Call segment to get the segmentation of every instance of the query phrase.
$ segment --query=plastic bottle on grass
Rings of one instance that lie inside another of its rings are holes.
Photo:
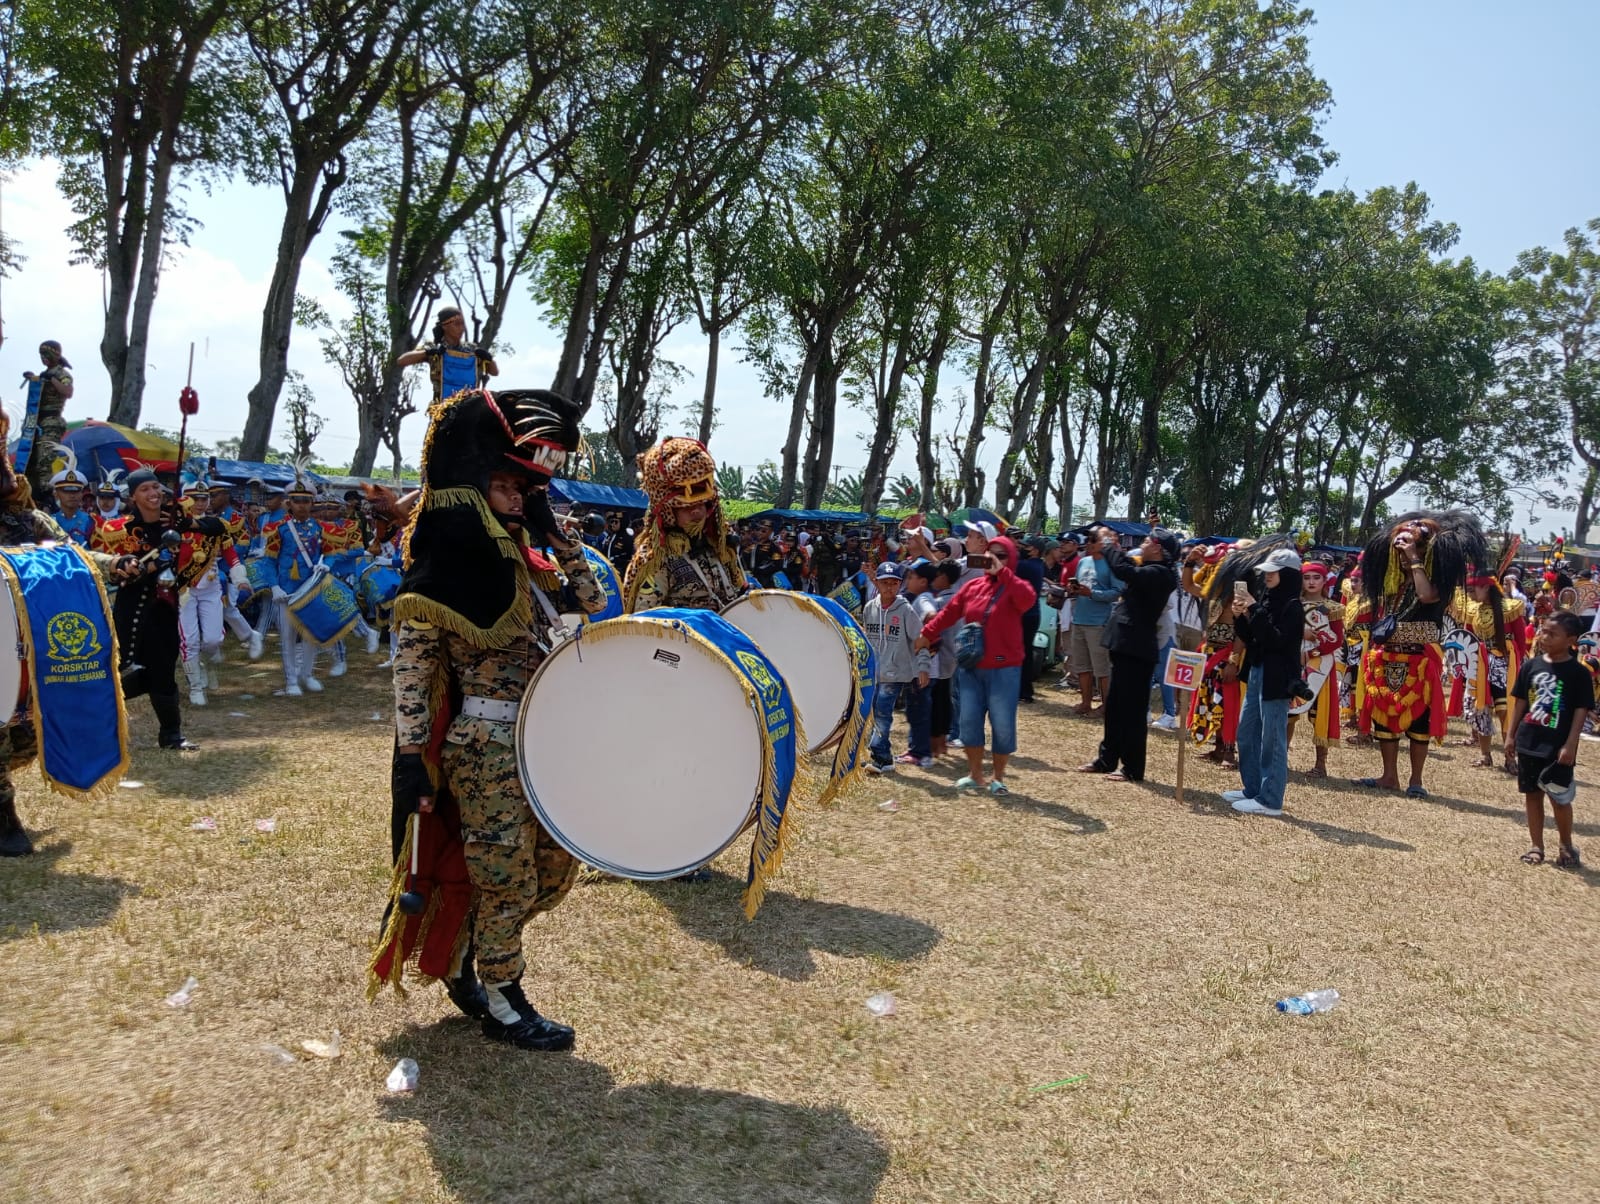
[[[1318,1014],[1328,1012],[1338,1003],[1340,996],[1336,989],[1329,988],[1310,991],[1302,995],[1279,1000],[1275,1006],[1279,1012],[1300,1015]]]

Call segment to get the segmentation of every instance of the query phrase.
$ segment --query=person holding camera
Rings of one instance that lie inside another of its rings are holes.
[[[1240,813],[1281,816],[1287,779],[1289,709],[1293,699],[1310,695],[1302,673],[1301,645],[1305,627],[1305,612],[1301,596],[1301,558],[1292,548],[1276,548],[1254,570],[1261,575],[1265,593],[1259,598],[1240,595],[1231,600],[1236,638],[1245,646],[1244,673],[1247,682],[1239,725],[1238,744],[1242,789],[1226,791],[1222,797]]]
[[[1103,738],[1095,759],[1079,767],[1078,772],[1104,775],[1108,781],[1143,781],[1148,738],[1147,717],[1151,680],[1159,655],[1157,628],[1171,594],[1177,587],[1178,536],[1162,527],[1153,528],[1141,544],[1137,563],[1117,545],[1113,532],[1098,526],[1092,533],[1110,572],[1122,583],[1122,594],[1105,624],[1102,639],[1110,660],[1110,678],[1103,711]]]
[[[459,308],[447,306],[440,309],[432,332],[433,342],[401,354],[395,362],[404,368],[426,362],[434,392],[433,401],[437,403],[464,391],[482,387],[490,377],[498,376],[498,369],[490,350],[464,341],[466,322]]]

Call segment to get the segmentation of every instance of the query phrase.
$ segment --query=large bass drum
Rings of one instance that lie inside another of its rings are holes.
[[[857,700],[856,655],[841,624],[811,596],[778,590],[753,590],[733,601],[722,612],[722,617],[746,633],[776,667],[793,694],[802,724],[811,747],[805,751],[815,753],[840,741]]]
[[[535,671],[522,701],[516,725],[518,770],[528,802],[549,834],[578,859],[614,875],[647,881],[677,877],[711,861],[756,820],[774,761],[793,767],[795,737],[785,689],[773,666],[737,629],[710,612],[663,609],[585,626],[575,637],[559,643]],[[594,740],[597,729],[623,732],[621,743]],[[786,805],[789,782],[784,780],[777,806]]]

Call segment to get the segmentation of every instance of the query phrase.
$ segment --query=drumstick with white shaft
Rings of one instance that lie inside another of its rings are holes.
[[[416,890],[416,881],[418,873],[420,840],[422,828],[422,816],[426,813],[431,813],[433,806],[433,798],[424,798],[419,801],[419,806],[412,840],[410,869],[407,885],[408,889],[399,896],[398,905],[402,913],[408,915],[420,915],[426,907],[426,897]]]

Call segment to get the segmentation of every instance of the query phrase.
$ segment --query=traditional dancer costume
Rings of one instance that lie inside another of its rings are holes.
[[[1301,599],[1306,621],[1307,635],[1302,645],[1307,680],[1321,684],[1312,686],[1317,692],[1307,713],[1311,721],[1314,744],[1318,751],[1316,769],[1323,770],[1327,749],[1340,740],[1340,704],[1342,655],[1345,643],[1344,607],[1326,596],[1326,583],[1331,575],[1331,568],[1321,561],[1306,561],[1302,569],[1303,590]],[[1291,739],[1298,716],[1290,715]]]
[[[1416,745],[1444,736],[1448,704],[1443,685],[1442,621],[1450,601],[1466,580],[1472,566],[1484,564],[1488,552],[1477,519],[1464,511],[1416,512],[1404,515],[1370,543],[1364,554],[1364,593],[1372,619],[1362,671],[1365,694],[1362,713],[1379,741],[1393,743],[1405,737]]]
[[[624,608],[629,614],[658,607],[684,607],[719,611],[748,590],[736,548],[730,546],[715,479],[715,463],[702,442],[684,437],[673,437],[639,455],[640,480],[650,502],[623,585]],[[705,504],[705,518],[690,530],[681,525],[679,509]]]
[[[551,600],[560,587],[558,568],[583,609],[594,614],[606,605],[580,544],[563,539],[544,491],[554,467],[578,446],[580,407],[546,390],[464,393],[432,407],[423,456],[424,489],[405,530],[405,576],[393,606],[399,634],[394,670],[397,752],[393,773],[396,874],[384,935],[371,966],[370,995],[401,979],[407,960],[426,978],[443,978],[451,998],[467,1014],[480,1017],[485,1035],[529,1050],[570,1049],[574,1030],[540,1016],[523,994],[523,928],[534,915],[559,905],[574,881],[578,864],[539,824],[520,788],[512,730],[517,708],[532,674],[563,630]],[[522,515],[491,510],[492,477],[506,473],[531,490]],[[414,846],[419,873],[408,889],[427,895],[426,910],[415,916],[401,910]],[[531,549],[526,529],[557,549],[554,563]],[[472,975],[474,944],[481,984]]]
[[[39,346],[39,354],[46,370],[36,375],[31,372],[24,374],[29,386],[26,413],[17,451],[18,463],[26,473],[33,496],[43,499],[66,433],[64,406],[74,391],[70,364],[63,355],[61,344],[54,340],[47,340]]]
[[[1235,635],[1231,607],[1231,594],[1225,598],[1211,590],[1221,565],[1236,545],[1215,545],[1205,553],[1205,560],[1186,574],[1181,587],[1195,597],[1207,616],[1201,648],[1207,660],[1200,685],[1193,695],[1188,720],[1190,737],[1199,747],[1214,739],[1213,759],[1233,761],[1246,684],[1236,675],[1242,659],[1242,650],[1235,656]],[[1251,546],[1244,542],[1238,550]],[[1225,674],[1231,663],[1233,672]]]

